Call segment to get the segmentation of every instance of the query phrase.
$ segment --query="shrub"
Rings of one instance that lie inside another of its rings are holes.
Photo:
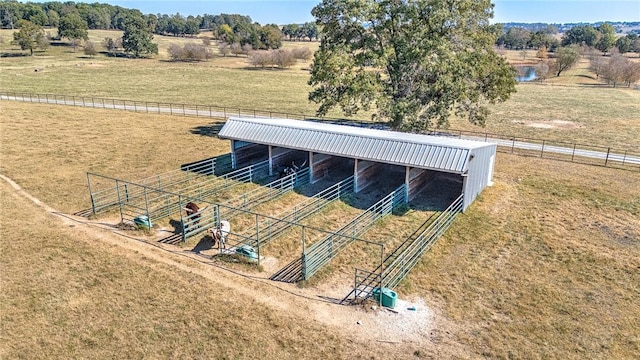
[[[173,44],[170,45],[168,51],[170,56],[173,61],[201,61],[209,59],[211,56],[209,49],[203,45],[190,43],[180,47],[179,45]]]
[[[95,46],[93,42],[89,41],[86,41],[84,47],[84,51],[85,55],[92,57],[97,54],[97,51]]]
[[[255,67],[260,67],[264,68],[267,66],[273,66],[272,51],[266,51],[260,50],[258,51],[253,51],[249,54],[248,59],[249,63]]]
[[[293,54],[295,59],[302,60],[309,60],[312,58],[313,54],[311,50],[309,48],[305,47],[299,47],[294,49],[293,50]]]
[[[283,49],[278,49],[273,52],[273,60],[274,64],[281,68],[286,68],[290,67],[296,63],[296,59],[292,51],[290,51]]]

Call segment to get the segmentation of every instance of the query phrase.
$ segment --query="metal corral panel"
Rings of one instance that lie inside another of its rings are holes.
[[[281,119],[230,118],[220,131],[218,137],[301,150],[399,165],[444,171],[462,174],[466,172],[471,152],[476,149],[494,146],[486,143],[461,139],[440,137],[357,127],[296,120]]]

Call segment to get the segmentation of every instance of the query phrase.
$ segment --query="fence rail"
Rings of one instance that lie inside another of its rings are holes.
[[[207,209],[203,214],[203,218],[197,225],[197,227],[189,227],[189,218],[183,219],[183,241],[190,237],[212,228],[218,224],[223,218],[228,220],[239,214],[249,214],[249,211],[261,204],[271,201],[285,193],[291,191],[296,187],[308,183],[309,173],[309,169],[305,168],[298,172],[279,179],[227,201],[223,203],[216,203],[215,210]],[[233,233],[228,236],[228,241],[232,242],[234,237],[240,237],[244,238],[243,234]],[[244,244],[249,242],[243,241],[238,241],[238,244]]]
[[[195,162],[178,169],[136,180],[130,182],[137,184],[160,190],[169,188],[192,179],[200,175],[213,175],[215,171],[216,162],[215,158]],[[87,178],[93,213],[96,214],[103,212],[114,206],[118,206],[118,187],[114,178],[98,174],[87,172]],[[130,193],[125,186],[124,194],[125,198],[139,196],[142,194]]]
[[[267,245],[292,226],[299,223],[302,220],[320,211],[333,202],[348,194],[353,193],[354,176],[352,176],[316,194],[307,200],[297,204],[290,210],[274,216],[274,218],[266,218],[259,223],[255,230],[247,231],[242,234],[247,239],[251,239],[248,245],[256,247]]]
[[[356,268],[354,276],[354,288],[345,300],[352,295],[356,298],[364,298],[369,297],[374,289],[384,287],[393,288],[397,286],[415,266],[424,254],[449,227],[457,215],[462,211],[464,195],[460,195],[448,208],[438,214],[434,214],[426,221],[398,247],[390,254],[384,260],[375,270],[371,271]]]
[[[362,120],[319,117],[313,115],[290,112],[282,112],[210,105],[179,104],[173,103],[113,99],[109,98],[74,96],[51,94],[40,94],[3,91],[0,95],[0,100],[16,101],[88,107],[150,113],[167,114],[194,117],[219,118],[226,118],[230,116],[239,116],[261,118],[281,118],[318,121],[363,127],[388,129],[385,123]],[[573,162],[584,164],[635,170],[640,171],[640,154],[634,149],[623,149],[610,146],[596,146],[585,144],[494,133],[449,129],[444,132],[431,133],[436,135],[453,136],[480,141],[497,142],[499,151],[514,154]]]
[[[406,185],[404,184],[359,215],[347,224],[334,233],[315,243],[308,248],[303,250],[302,259],[302,270],[303,280],[307,280],[328,263],[353,241],[353,239],[359,237],[373,226],[377,220],[389,214],[400,205],[406,203]]]

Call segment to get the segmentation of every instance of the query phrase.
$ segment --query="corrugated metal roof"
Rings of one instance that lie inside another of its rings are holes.
[[[350,126],[320,123],[316,122],[284,119],[229,118],[219,133],[220,138],[230,139],[320,153],[392,164],[460,173],[464,173],[472,149],[491,146],[491,144],[454,138],[448,138]]]

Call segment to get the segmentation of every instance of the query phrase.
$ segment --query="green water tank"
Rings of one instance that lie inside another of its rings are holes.
[[[143,215],[141,215],[134,218],[134,223],[138,228],[149,229],[151,228],[151,224],[150,220],[147,216]]]
[[[381,302],[382,306],[393,308],[395,307],[397,299],[397,293],[392,290],[388,288],[383,287],[381,292],[379,288],[374,288],[372,293],[375,300]]]

